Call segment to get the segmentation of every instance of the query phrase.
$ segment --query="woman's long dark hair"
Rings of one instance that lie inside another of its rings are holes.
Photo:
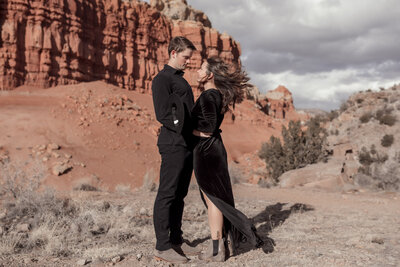
[[[223,97],[223,105],[221,113],[224,113],[228,111],[231,104],[234,108],[235,103],[239,103],[243,100],[245,96],[245,91],[250,87],[254,86],[248,83],[249,79],[246,72],[239,66],[230,66],[224,62],[221,58],[217,57],[211,57],[207,59],[208,67],[207,65],[207,70],[213,74],[216,87],[221,93]]]

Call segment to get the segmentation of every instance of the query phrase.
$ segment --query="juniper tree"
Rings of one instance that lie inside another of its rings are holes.
[[[277,182],[279,182],[279,177],[285,172],[294,169],[301,168],[309,164],[315,163],[326,159],[326,154],[324,148],[327,134],[325,129],[321,127],[320,119],[314,118],[308,121],[306,130],[303,130],[300,121],[290,121],[288,127],[282,126],[282,132],[283,146],[279,138],[271,136],[270,141],[263,144],[259,154],[260,158],[264,159],[267,164],[268,171],[272,178]]]

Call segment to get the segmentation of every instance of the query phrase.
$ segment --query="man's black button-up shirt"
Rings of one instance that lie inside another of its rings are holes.
[[[190,112],[194,104],[194,98],[191,86],[189,84],[183,77],[184,72],[181,70],[177,70],[166,64],[163,69],[153,78],[152,85],[153,102],[157,120],[162,124],[161,131],[157,144],[160,145],[175,145],[190,146],[192,138],[192,127],[191,123]],[[174,122],[174,117],[172,113],[173,108],[169,100],[172,93],[173,94],[177,94],[183,105],[183,110],[178,110],[185,114],[178,114],[178,117],[184,118],[183,127],[177,128]]]

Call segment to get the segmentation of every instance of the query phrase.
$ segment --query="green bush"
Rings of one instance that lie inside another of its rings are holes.
[[[390,147],[393,143],[394,139],[393,135],[385,135],[381,140],[381,145],[384,147]]]
[[[380,124],[384,124],[389,126],[393,126],[394,125],[396,121],[396,117],[390,114],[386,114],[384,115],[379,119],[380,123]]]
[[[369,112],[364,113],[360,118],[359,118],[361,122],[361,123],[365,123],[370,122],[368,121],[372,118],[372,114]]]
[[[279,182],[279,177],[285,172],[294,169],[301,168],[307,165],[326,159],[326,154],[324,149],[327,133],[320,125],[320,118],[316,117],[307,122],[307,130],[302,130],[300,122],[290,121],[287,129],[285,126],[282,128],[283,146],[279,138],[271,136],[270,141],[262,145],[259,155],[260,158],[265,160],[269,173],[275,182]]]

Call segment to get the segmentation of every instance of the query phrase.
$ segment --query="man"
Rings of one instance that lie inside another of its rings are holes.
[[[184,70],[189,63],[195,47],[186,37],[176,37],[171,40],[168,48],[169,60],[162,70],[154,77],[152,84],[153,102],[157,120],[162,124],[161,131],[157,143],[161,157],[160,180],[158,192],[154,205],[154,224],[157,242],[154,255],[156,259],[174,263],[185,263],[189,259],[184,255],[195,255],[201,252],[197,249],[190,246],[183,241],[181,228],[184,205],[184,199],[187,194],[193,168],[192,147],[193,143],[192,128],[190,118],[190,112],[194,104],[193,92],[187,81],[183,78]]]

